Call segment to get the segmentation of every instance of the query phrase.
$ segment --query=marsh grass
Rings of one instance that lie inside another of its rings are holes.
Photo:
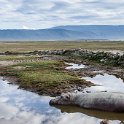
[[[15,66],[28,66],[32,68],[48,68],[55,67],[56,65],[56,67],[64,64],[62,63],[64,62],[59,61],[49,60],[41,60],[43,61],[35,62],[25,62],[14,65]]]
[[[45,70],[41,71],[35,71],[37,72],[32,71],[28,72],[30,71],[27,71],[19,73],[19,78],[22,83],[22,85],[24,85],[28,86],[33,84],[34,86],[37,82],[38,83],[43,85],[44,84],[48,86],[48,85],[50,86],[54,84],[55,85],[61,85],[62,82],[72,81],[77,80],[79,80],[79,78],[75,77],[63,72],[59,72],[54,70]]]
[[[7,74],[12,76],[16,76],[19,82],[20,87],[27,88],[33,88],[37,89],[37,88],[42,90],[46,88],[54,88],[58,86],[69,84],[73,82],[80,81],[80,78],[73,74],[66,71],[65,71],[64,67],[65,65],[63,61],[49,60],[42,60],[44,61],[36,62],[27,62],[21,63],[11,66],[7,67],[7,71],[6,72]],[[21,69],[19,69],[15,67],[24,67]]]
[[[43,41],[39,42],[35,41],[33,42],[0,42],[0,52],[12,51],[15,52],[26,52],[38,50],[47,50],[64,49],[69,49],[80,48],[92,50],[122,50],[123,52],[124,48],[124,42],[118,41],[90,41],[86,42],[88,41],[72,41],[74,42],[68,41]]]
[[[0,56],[0,61],[11,60],[9,61],[16,60],[24,60],[29,59],[33,59],[37,56],[27,56],[13,55],[2,55],[4,56]]]

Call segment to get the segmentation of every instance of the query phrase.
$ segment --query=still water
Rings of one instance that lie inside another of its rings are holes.
[[[92,77],[85,77],[81,78],[84,79],[88,81],[90,81],[94,84],[98,86],[92,86],[88,88],[85,89],[85,90],[93,92],[96,91],[94,92],[98,91],[102,91],[113,92],[120,92],[124,93],[124,81],[120,78],[115,77],[117,76],[111,75],[105,73],[102,75],[95,75],[97,76],[90,78]]]
[[[40,96],[34,93],[27,91],[19,89],[18,90],[18,86],[10,84],[9,83],[7,80],[3,81],[1,76],[0,81],[0,124],[77,124],[99,124],[102,119],[108,119],[110,124],[118,124],[122,121],[124,120],[124,114],[122,113],[113,113],[98,111],[92,110],[88,110],[76,107],[68,106],[59,106],[53,107],[49,105],[49,100],[52,98],[48,96]]]

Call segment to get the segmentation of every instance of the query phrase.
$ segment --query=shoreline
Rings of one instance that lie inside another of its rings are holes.
[[[71,56],[71,58],[68,54],[68,56],[58,55],[54,54],[56,55],[50,54],[52,55],[47,54],[40,56],[40,58],[42,60],[37,61],[40,62],[45,60],[54,61],[52,60],[67,62],[72,62],[76,63],[81,64],[81,63],[87,66],[87,68],[85,69],[69,70],[65,70],[66,65],[63,64],[62,66],[60,65],[59,67],[55,66],[55,69],[57,69],[61,72],[68,74],[72,76],[83,77],[93,77],[99,74],[107,73],[111,75],[115,75],[115,76],[124,80],[123,76],[124,78],[123,68],[119,67],[115,67],[98,63],[94,61],[87,61],[87,59],[84,59],[84,60],[78,56],[79,57],[75,59],[75,56]],[[12,71],[9,76],[6,72],[5,74],[4,71],[7,71],[8,67],[10,67],[13,65],[7,66],[9,65],[1,67],[0,67],[3,72],[1,72],[1,76],[5,77],[5,79],[9,79],[9,81],[13,83],[13,82],[18,85],[19,85],[19,89],[20,88],[34,92],[40,95],[44,95],[55,96],[59,95],[64,92],[64,93],[82,89],[93,85],[91,82],[84,80],[79,80],[79,79],[67,81],[62,81],[61,83],[52,85],[44,86],[46,85],[39,86],[39,83],[38,86],[33,84],[32,86],[28,86],[22,85],[19,79],[16,75],[12,75]],[[103,70],[103,72],[98,72],[101,70]],[[22,64],[24,60],[25,63],[25,59],[21,62]],[[18,62],[17,65],[20,64],[20,62]],[[11,60],[5,60],[8,61],[13,61]],[[35,59],[38,57],[32,59],[36,60]],[[20,70],[18,71],[21,71],[21,67]],[[9,54],[8,56],[10,56]],[[36,62],[35,60],[34,62]],[[30,67],[29,68],[30,70]]]

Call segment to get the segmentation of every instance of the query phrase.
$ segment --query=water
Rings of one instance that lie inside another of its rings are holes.
[[[81,78],[84,79],[88,81],[90,81],[94,84],[98,86],[92,86],[84,89],[87,91],[96,92],[96,91],[100,91],[115,92],[120,92],[124,93],[124,83],[122,79],[120,78],[115,77],[117,76],[106,74],[106,73],[102,75],[99,75],[101,74],[94,76],[96,77],[90,78],[92,77],[85,77]]]
[[[81,69],[87,67],[83,64],[79,64],[71,63],[64,63],[68,65],[68,67],[64,68],[68,70],[72,69],[76,70],[74,69]]]
[[[106,118],[106,119],[110,120],[110,124],[116,124],[120,123],[120,121],[124,120],[124,114],[111,113],[99,111],[92,110],[88,110],[76,107],[68,106],[61,106],[51,107],[49,104],[51,97],[47,96],[40,96],[34,93],[29,92],[24,90],[18,89],[18,86],[10,84],[7,84],[10,82],[6,81],[3,81],[1,76],[0,81],[0,124],[68,124],[76,124],[74,123],[81,124],[99,124],[101,120]]]

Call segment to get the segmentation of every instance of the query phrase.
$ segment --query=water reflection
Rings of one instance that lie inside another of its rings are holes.
[[[106,74],[106,73],[103,75],[97,75],[94,77],[93,78],[89,77],[85,77],[81,78],[84,79],[88,81],[91,81],[93,83],[97,85],[98,86],[93,86],[89,88],[84,89],[87,91],[93,91],[91,92],[96,91],[105,91],[116,92],[120,92],[124,93],[124,83],[122,79],[120,78],[115,77],[117,76]]]
[[[18,86],[8,84],[6,84],[10,82],[4,81],[3,81],[1,77],[0,82],[0,124],[64,124],[68,123],[69,124],[76,124],[74,123],[83,124],[99,124],[102,118],[106,118],[106,116],[101,117],[97,116],[93,113],[93,115],[91,111],[88,112],[82,111],[83,110],[78,108],[72,107],[68,107],[68,109],[65,107],[60,108],[62,107],[57,108],[49,106],[49,101],[51,98],[47,96],[40,96],[34,93],[18,89]],[[122,119],[117,117],[117,118],[112,117],[110,123],[114,124],[118,124]],[[98,112],[99,114],[101,113],[99,112]]]
[[[94,110],[86,109],[75,106],[68,106],[56,105],[56,108],[60,109],[63,114],[63,112],[74,113],[79,112],[89,116],[101,119],[113,120],[117,120],[124,121],[124,114],[122,113],[107,112],[105,111]]]
[[[64,63],[68,65],[68,67],[64,68],[68,70],[73,69],[78,69],[85,68],[85,65],[81,64],[68,63]]]

